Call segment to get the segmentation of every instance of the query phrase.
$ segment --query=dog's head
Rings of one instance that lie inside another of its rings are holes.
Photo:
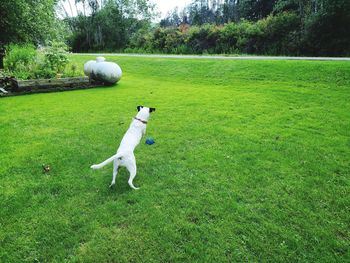
[[[149,119],[150,113],[154,112],[156,109],[154,108],[141,106],[137,106],[138,113],[136,117],[146,121]]]

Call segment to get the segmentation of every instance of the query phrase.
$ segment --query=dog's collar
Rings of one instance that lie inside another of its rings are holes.
[[[134,119],[139,121],[143,123],[143,124],[147,124],[147,121],[142,120],[136,117],[134,117]]]

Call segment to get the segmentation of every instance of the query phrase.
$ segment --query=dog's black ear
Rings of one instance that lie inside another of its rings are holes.
[[[140,111],[142,107],[143,109],[143,106],[142,106],[137,106],[137,110]]]
[[[153,108],[149,108],[149,112],[151,113],[155,111],[157,109]]]

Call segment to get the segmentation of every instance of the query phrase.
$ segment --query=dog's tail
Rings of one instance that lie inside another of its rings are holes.
[[[123,155],[123,153],[118,153],[114,155],[102,162],[98,164],[91,165],[90,168],[95,169],[93,170],[98,169],[99,169],[110,163],[116,159],[122,157]]]

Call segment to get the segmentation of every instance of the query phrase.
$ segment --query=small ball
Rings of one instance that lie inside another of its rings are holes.
[[[155,143],[155,140],[152,138],[147,138],[146,140],[146,144],[151,145]]]

